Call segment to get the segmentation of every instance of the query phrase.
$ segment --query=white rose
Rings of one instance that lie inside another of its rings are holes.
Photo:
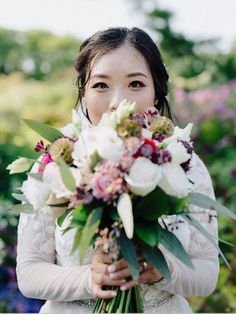
[[[62,180],[60,172],[59,167],[56,163],[52,162],[46,166],[44,171],[43,174],[43,180],[48,186],[51,192],[53,192],[57,198],[63,198],[61,197],[67,198],[69,199],[73,194],[73,192],[67,189]],[[70,168],[71,171],[76,183],[76,186],[80,186],[79,185],[81,181],[81,176],[80,172],[78,168]]]
[[[78,128],[77,128],[71,123],[68,124],[64,127],[60,129],[60,130],[64,136],[71,137],[69,138],[74,138],[78,137],[80,132]]]
[[[34,161],[32,160],[26,159],[28,158],[21,157],[14,161],[10,164],[9,163],[8,167],[5,169],[10,170],[10,174],[25,172],[25,171],[29,170],[32,165],[33,165]]]
[[[187,151],[182,142],[177,142],[177,140],[172,142],[165,148],[170,152],[170,153],[172,157],[172,162],[175,163],[180,164],[185,162],[190,159],[191,155],[187,153]]]
[[[121,140],[114,129],[108,127],[102,126],[98,128],[97,135],[97,150],[99,155],[103,158],[111,161],[115,163],[119,161],[122,156],[125,152],[125,149],[123,141]]]
[[[50,193],[49,186],[44,182],[37,180],[30,176],[28,176],[27,180],[23,182],[23,184],[21,188],[21,190],[26,197],[29,202],[33,207],[35,211],[39,210],[40,209],[45,205]]]
[[[80,116],[76,110],[74,109],[73,108],[72,115],[72,123],[67,124],[66,126],[60,129],[60,130],[63,134],[64,135],[73,138],[77,138],[79,135],[81,131],[81,127],[82,125]]]
[[[132,114],[134,113],[136,107],[136,103],[134,101],[133,103],[125,99],[124,99],[119,105],[115,112],[116,114],[118,124],[119,123],[124,119],[128,117]]]
[[[93,127],[95,128],[86,129],[82,131],[80,135],[78,140],[75,142],[74,147],[72,154],[72,158],[76,161],[80,161],[85,159],[93,153],[97,148],[97,131],[96,133],[97,128]]]
[[[144,196],[154,190],[161,179],[162,173],[161,168],[155,164],[154,164],[148,159],[144,157],[138,157],[134,162],[130,169],[129,173],[130,174],[125,176],[125,179],[127,183],[129,188],[134,194]]]
[[[162,170],[162,178],[158,184],[158,185],[166,194],[177,197],[178,198],[186,197],[191,190],[192,186],[192,185],[189,181],[183,169],[180,165],[170,162],[172,163],[166,163],[161,166]]]

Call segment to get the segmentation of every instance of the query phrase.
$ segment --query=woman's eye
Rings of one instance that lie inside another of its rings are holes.
[[[138,88],[146,86],[140,81],[134,81],[130,83],[130,86],[133,88]]]
[[[91,87],[93,88],[97,88],[102,89],[108,88],[107,84],[106,84],[103,82],[99,82],[95,84]]]

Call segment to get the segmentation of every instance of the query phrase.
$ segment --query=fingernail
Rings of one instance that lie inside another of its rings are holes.
[[[121,289],[123,291],[127,290],[126,289],[126,286],[121,286],[120,290]]]
[[[112,291],[111,294],[112,297],[114,297],[118,294],[117,293],[116,291]]]
[[[121,281],[122,284],[126,283],[126,280],[125,279]]]
[[[111,274],[109,274],[109,278],[112,279],[117,279],[117,275],[113,273]]]
[[[116,269],[117,268],[113,265],[110,265],[108,268],[108,272],[114,272]]]

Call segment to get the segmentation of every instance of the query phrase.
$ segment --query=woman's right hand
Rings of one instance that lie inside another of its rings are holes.
[[[103,290],[102,287],[105,286],[119,286],[125,282],[124,278],[123,281],[122,279],[116,280],[110,278],[109,275],[108,267],[112,268],[112,260],[108,255],[108,254],[103,252],[102,249],[98,249],[100,250],[96,250],[93,256],[92,260],[92,264],[91,268],[92,272],[92,285],[93,293],[94,293],[96,297],[104,299],[109,299],[115,296],[117,291],[113,290]]]

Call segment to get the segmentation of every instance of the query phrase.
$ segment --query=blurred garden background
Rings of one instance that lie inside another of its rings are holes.
[[[25,126],[21,119],[28,118],[61,127],[70,120],[72,109],[76,101],[75,74],[73,65],[83,39],[70,35],[57,35],[49,31],[37,29],[23,31],[1,27],[0,32],[0,313],[17,312],[37,312],[43,301],[25,298],[18,290],[15,275],[16,253],[16,233],[18,216],[11,213],[8,209],[14,202],[10,193],[22,183],[24,175],[9,176],[6,166],[19,156],[36,156],[33,150],[35,142],[39,140],[38,136]],[[162,53],[171,78],[169,100],[178,122],[182,127],[190,121],[194,123],[193,135],[195,149],[207,166],[212,177],[217,199],[232,210],[236,212],[236,46],[236,31],[235,41],[227,51],[220,50],[218,41],[213,38],[201,39],[191,38],[173,28],[172,23],[175,13],[151,0],[141,1],[132,0],[132,5],[126,8],[144,18],[145,28],[151,34],[158,44]],[[233,244],[232,247],[224,243],[219,244],[231,266],[231,270],[221,261],[221,272],[216,290],[211,296],[203,298],[199,297],[188,298],[195,313],[214,312],[229,313],[236,312],[236,224],[232,220],[219,217],[219,232],[220,238]]]

